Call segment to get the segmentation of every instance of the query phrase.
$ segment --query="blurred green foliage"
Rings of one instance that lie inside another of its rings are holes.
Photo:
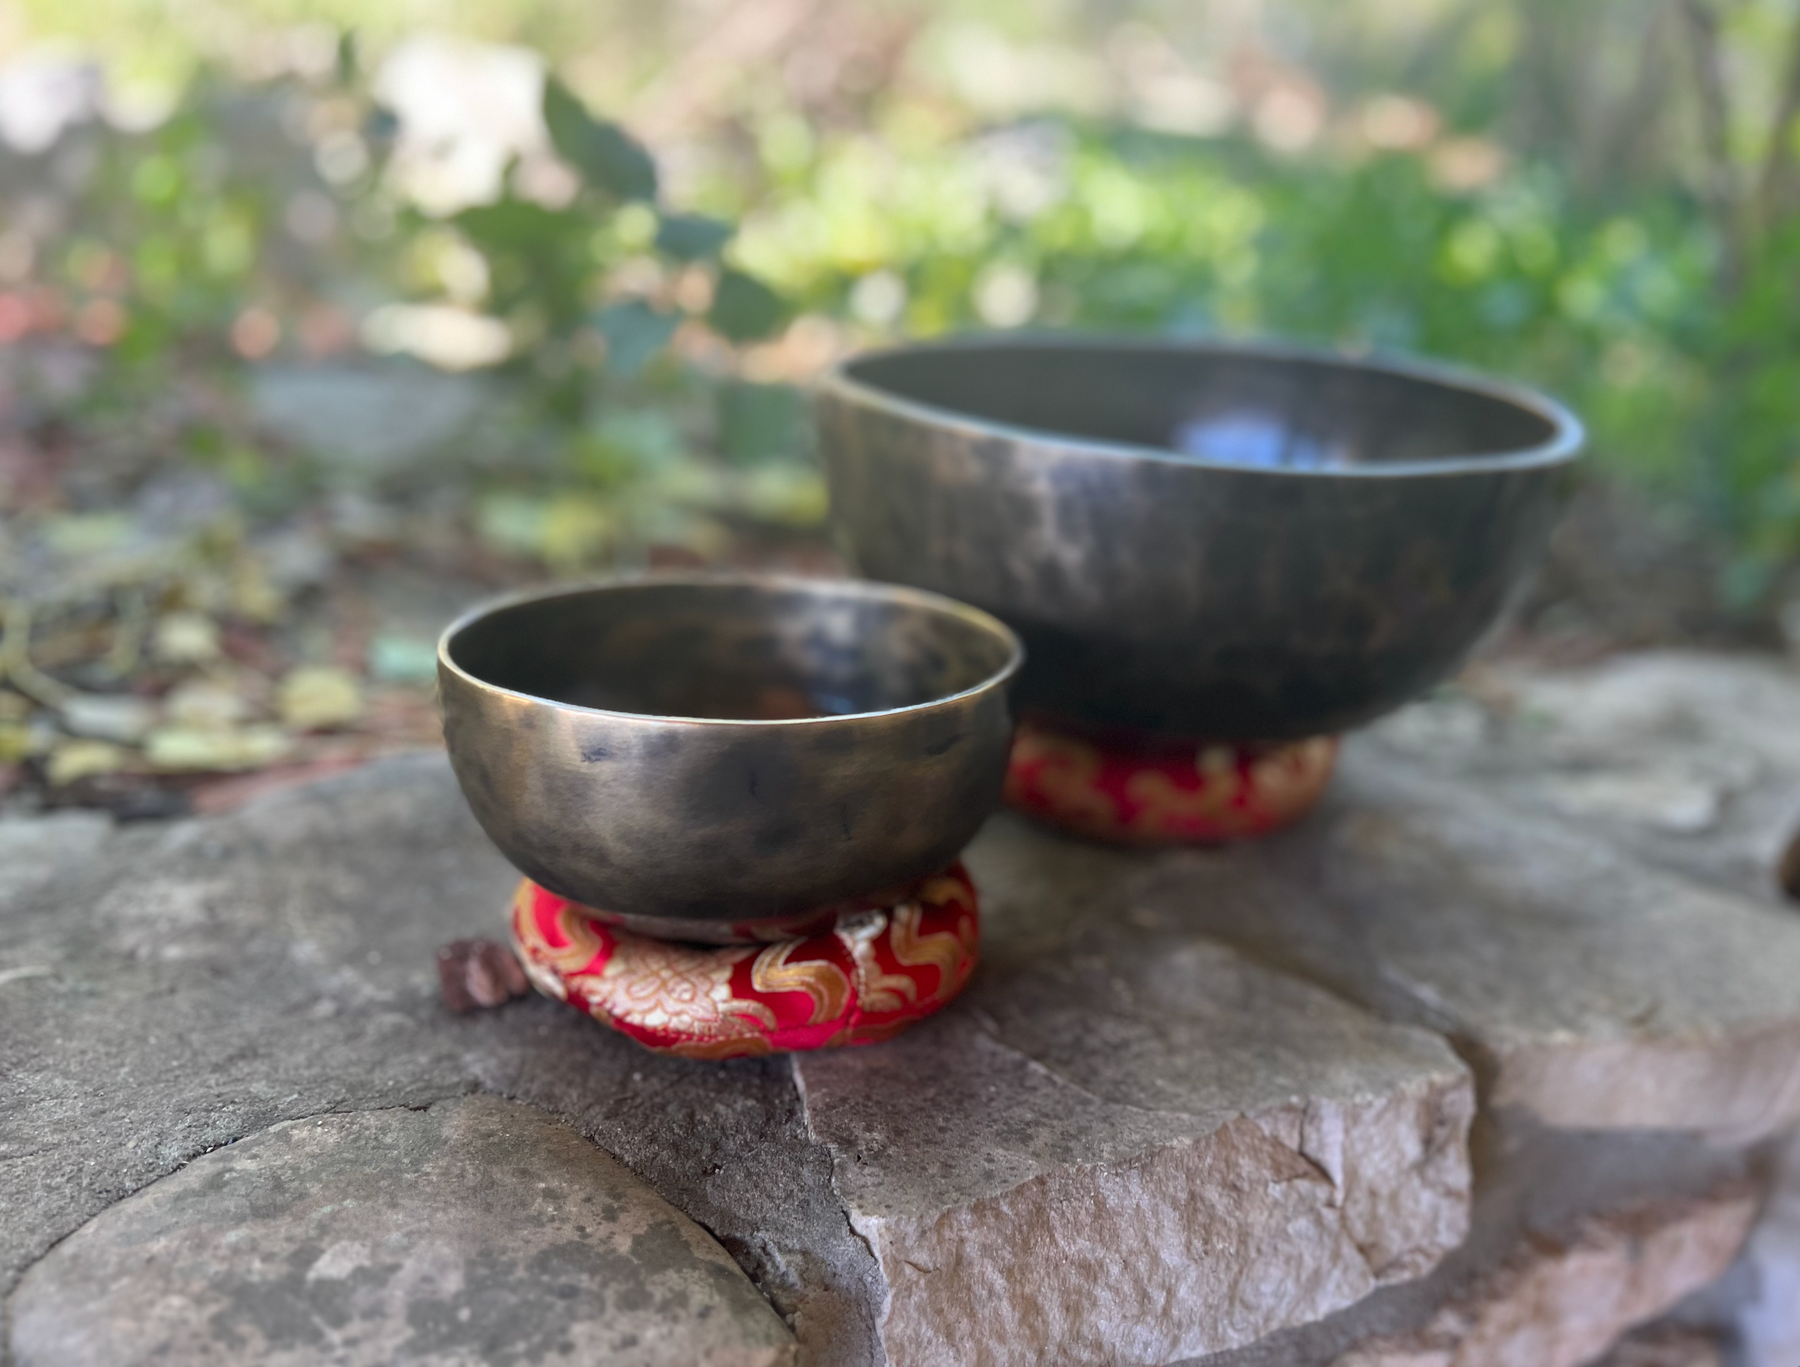
[[[248,387],[257,363],[327,358],[357,351],[357,319],[382,305],[437,307],[455,292],[452,322],[490,318],[506,340],[481,369],[492,418],[443,445],[428,469],[402,472],[415,486],[451,482],[473,495],[473,525],[491,547],[565,572],[642,556],[655,543],[714,550],[717,517],[816,527],[824,504],[795,388],[739,379],[720,356],[779,330],[790,314],[780,295],[722,258],[735,229],[719,219],[660,206],[654,159],[620,126],[595,116],[553,76],[544,82],[543,117],[556,153],[578,176],[553,205],[518,193],[515,163],[495,200],[434,217],[396,193],[389,172],[396,122],[375,98],[349,39],[329,80],[241,84],[201,71],[172,115],[144,133],[86,124],[40,158],[17,158],[4,179],[14,208],[45,202],[37,181],[54,186],[59,233],[43,235],[29,288],[7,296],[44,331],[85,342],[99,363],[71,396],[40,395],[40,419],[71,426],[89,446],[135,448],[112,468],[111,492],[87,491],[104,503],[154,464],[189,460],[224,475],[252,517],[283,517],[345,479],[329,451],[295,450],[258,427]],[[675,354],[684,327],[702,359]]]
[[[434,738],[432,629],[447,600],[539,573],[779,555],[821,564],[826,499],[804,411],[805,379],[849,349],[959,329],[1079,327],[1184,336],[1286,336],[1347,350],[1425,353],[1543,386],[1582,412],[1601,474],[1636,487],[1725,552],[1683,558],[1676,577],[1721,558],[1720,623],[1701,605],[1668,621],[1765,629],[1800,603],[1800,18],[1790,0],[736,0],[457,0],[197,0],[175,7],[102,0],[20,0],[0,53],[0,801],[19,786],[144,816],[207,805],[212,778],[271,765],[333,764]],[[19,50],[19,32],[66,37],[105,62],[107,83]],[[1639,499],[1625,498],[1621,534],[1642,529]]]
[[[1357,135],[1354,103],[1321,135],[1290,139],[1256,111],[1204,134],[1158,132],[1114,112],[1019,114],[965,80],[960,105],[918,75],[934,51],[952,66],[991,38],[931,29],[854,110],[814,118],[752,83],[678,205],[669,204],[653,152],[552,77],[544,87],[542,119],[573,186],[547,196],[513,166],[493,201],[439,217],[405,201],[388,173],[394,130],[349,42],[332,73],[308,81],[228,82],[202,69],[172,117],[146,133],[86,132],[97,150],[40,274],[64,290],[78,333],[105,347],[105,380],[84,397],[86,415],[168,412],[166,439],[229,473],[246,498],[275,510],[318,477],[302,456],[280,457],[224,402],[197,401],[169,376],[203,373],[228,392],[274,323],[283,349],[383,304],[443,305],[504,324],[504,353],[484,368],[499,417],[470,437],[484,452],[446,452],[477,490],[474,523],[491,545],[566,569],[634,556],[658,541],[704,546],[721,518],[817,526],[824,512],[797,389],[743,360],[757,344],[819,326],[832,348],[969,327],[1095,327],[1177,334],[1286,335],[1345,348],[1433,354],[1545,386],[1588,420],[1600,465],[1683,510],[1733,548],[1724,599],[1755,607],[1800,557],[1800,216],[1792,204],[1800,131],[1773,61],[1753,119],[1712,108],[1706,74],[1722,40],[1776,52],[1792,38],[1764,4],[1660,3],[1640,22],[1616,3],[1431,6],[1404,47],[1365,10],[1295,2],[1311,64],[1337,86],[1421,92],[1399,108],[1400,136]],[[1055,20],[1009,12],[994,22],[1025,32],[1062,26],[1067,71],[1089,9],[1072,5]],[[1620,78],[1571,56],[1619,51],[1629,37],[1643,60]],[[550,7],[525,7],[514,37],[561,35]],[[1312,97],[1288,67],[1273,90]]]
[[[1638,195],[1623,203],[1585,201],[1551,163],[1509,164],[1476,186],[1447,186],[1423,153],[1379,150],[1337,160],[1277,156],[1246,140],[1193,139],[1045,121],[973,141],[902,152],[861,137],[823,146],[805,167],[790,168],[757,209],[744,256],[809,310],[855,316],[860,303],[896,336],[979,326],[994,320],[1165,333],[1292,336],[1355,351],[1384,350],[1442,357],[1550,388],[1584,415],[1601,466],[1697,512],[1738,550],[1724,593],[1747,606],[1800,548],[1800,220],[1758,244],[1741,287],[1720,289],[1720,236],[1700,205],[1676,189]]]

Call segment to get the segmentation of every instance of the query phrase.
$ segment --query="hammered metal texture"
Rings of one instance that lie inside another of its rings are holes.
[[[1013,728],[1007,689],[1021,657],[1017,637],[988,615],[919,591],[871,583],[749,577],[654,576],[523,596],[477,610],[449,628],[438,647],[446,738],[456,776],[480,824],[508,858],[532,881],[645,934],[719,942],[777,934],[791,919],[907,882],[949,864],[998,802]]]
[[[1541,551],[1582,438],[1579,423],[1557,404],[1525,391],[1424,366],[1368,363],[1285,349],[1071,339],[950,341],[853,359],[822,381],[815,405],[838,536],[863,574],[931,589],[989,610],[1019,631],[1029,652],[1017,702],[1067,718],[1228,740],[1280,740],[1335,733],[1381,715],[1448,676],[1496,621]]]

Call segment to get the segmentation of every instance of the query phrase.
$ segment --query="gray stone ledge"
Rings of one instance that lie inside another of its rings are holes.
[[[0,1128],[0,1288],[100,1211],[208,1151],[300,1116],[432,1103],[479,1089],[525,1101],[569,1121],[713,1234],[790,1322],[811,1362],[879,1362],[886,1336],[899,1362],[943,1360],[935,1344],[974,1333],[992,1354],[1010,1351],[967,1302],[931,1312],[895,1256],[937,1238],[1000,1259],[1056,1212],[1062,1246],[1040,1291],[1065,1298],[1057,1313],[1089,1335],[1122,1333],[1119,1362],[1245,1340],[1351,1302],[1373,1286],[1426,1269],[1458,1241],[1466,1221],[1469,1076],[1442,1042],[1409,1026],[1388,1024],[1186,929],[1131,927],[1112,856],[1049,840],[1052,854],[1009,887],[1007,856],[1023,829],[1002,820],[975,855],[992,907],[988,966],[963,1005],[897,1046],[806,1061],[804,1107],[786,1059],[704,1064],[654,1057],[555,1004],[536,1000],[458,1020],[438,1004],[432,953],[445,940],[496,929],[514,876],[476,833],[441,759],[397,761],[264,801],[230,818],[100,834],[8,895],[0,914],[0,964],[48,971],[0,983],[0,1063],[9,1093]],[[1120,1295],[1095,1301],[1082,1270],[1117,1262],[1133,1214],[1162,1213],[1155,1285],[1200,1295],[1193,1311]],[[936,1138],[907,1128],[917,1112],[866,1105],[859,1069],[934,1085],[943,1129]],[[1080,992],[1100,1022],[1085,1046],[1074,1029]],[[1270,1269],[1308,1268],[1303,1284],[1283,1293]],[[1207,1174],[1235,1174],[1241,1193],[1220,1195]],[[1050,962],[1067,942],[1080,950],[1068,966]],[[1107,1083],[1106,1057],[1132,1064]]]
[[[440,759],[401,760],[260,803],[228,819],[115,831],[85,816],[0,826],[1,1296],[60,1239],[199,1155],[297,1118],[498,1093],[565,1119],[717,1238],[792,1327],[810,1363],[1050,1360],[1156,1362],[1240,1344],[1217,1364],[1320,1364],[1371,1334],[1404,1333],[1505,1259],[1518,1238],[1643,1195],[1702,1194],[1745,1159],[1702,1138],[1742,1142],[1791,1123],[1800,1107],[1800,923],[1751,875],[1788,814],[1800,811],[1800,763],[1772,742],[1746,771],[1735,759],[1799,697],[1774,675],[1736,692],[1737,731],[1715,721],[1706,670],[1653,664],[1603,677],[1601,718],[1547,723],[1538,683],[1513,681],[1532,705],[1470,727],[1466,703],[1430,703],[1349,746],[1342,778],[1318,816],[1290,835],[1242,850],[1139,855],[1083,846],[998,816],[969,853],[987,908],[983,968],[962,1004],[889,1046],[843,1054],[710,1065],[656,1058],[552,1003],[533,1000],[459,1020],[438,1004],[431,953],[447,939],[496,931],[513,876],[477,833]],[[1722,755],[1728,771],[1704,829],[1674,830],[1706,805],[1660,769]],[[1438,1035],[1478,1066],[1491,1108],[1477,1127],[1474,1235],[1446,1260],[1468,1223],[1469,1075]]]
[[[1488,796],[1476,784],[1417,765],[1372,741],[1346,744],[1343,768],[1323,808],[1303,828],[1256,846],[1231,851],[1164,854],[1134,878],[1130,905],[1147,924],[1192,926],[1328,986],[1390,1019],[1417,1022],[1448,1035],[1480,1069],[1488,1102],[1529,1110],[1555,1126],[1696,1129],[1739,1144],[1776,1132],[1800,1120],[1800,918],[1752,898],[1647,863],[1579,826]]]
[[[1738,1186],[1702,1199],[1662,1199],[1585,1217],[1560,1230],[1536,1236],[1462,1292],[1439,1307],[1426,1324],[1410,1332],[1367,1340],[1335,1360],[1330,1367],[1582,1367],[1606,1354],[1627,1331],[1668,1311],[1688,1294],[1714,1281],[1726,1270],[1742,1245],[1758,1207],[1755,1193]]]
[[[537,1109],[479,1096],[438,1103],[426,1110],[390,1109],[289,1121],[206,1155],[107,1209],[36,1262],[11,1296],[13,1352],[20,1367],[93,1367],[152,1360],[213,1367],[249,1362],[279,1367],[328,1362],[354,1367],[400,1362],[491,1367],[560,1360],[610,1367],[781,1367],[794,1359],[794,1337],[717,1243],[600,1150]]]

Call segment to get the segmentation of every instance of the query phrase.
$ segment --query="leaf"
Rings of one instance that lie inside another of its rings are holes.
[[[220,651],[218,626],[211,619],[199,613],[178,611],[166,615],[157,622],[152,637],[152,652],[155,658],[166,663],[200,663],[217,657]]]
[[[60,710],[62,725],[75,736],[126,744],[136,743],[155,725],[156,707],[147,700],[133,696],[80,694],[66,700]]]
[[[477,535],[483,543],[502,554],[519,557],[536,556],[542,544],[545,503],[543,499],[510,492],[500,492],[484,496],[477,505],[476,520]]]
[[[610,305],[598,311],[593,317],[594,325],[607,342],[607,369],[618,378],[630,378],[638,374],[667,343],[681,321],[678,315],[660,312],[644,301],[635,299]]]
[[[371,147],[385,151],[391,147],[398,137],[400,130],[400,120],[396,114],[384,106],[375,105],[370,110],[363,124],[363,138]]]
[[[120,512],[96,512],[53,516],[43,524],[43,537],[49,548],[57,555],[71,558],[89,556],[118,549],[129,542],[135,529],[128,515]]]
[[[615,520],[604,501],[578,492],[561,492],[542,499],[505,492],[489,495],[478,505],[477,528],[484,541],[505,554],[534,557],[556,569],[574,571],[591,561],[604,547],[615,530]]]
[[[768,336],[783,322],[787,314],[787,306],[780,296],[760,281],[739,271],[727,269],[720,278],[708,316],[709,323],[726,338],[735,342],[745,342]]]
[[[634,473],[666,467],[680,459],[684,451],[684,442],[678,425],[668,412],[658,407],[629,409],[607,404],[585,435],[589,446],[612,454],[604,458],[608,468],[622,466]]]
[[[584,483],[600,490],[617,489],[634,484],[650,474],[666,472],[681,461],[686,449],[679,428],[666,412],[654,408],[631,410],[608,405],[570,447],[570,458]]]
[[[742,491],[743,506],[750,515],[764,521],[796,527],[818,527],[824,524],[828,511],[829,499],[824,480],[817,469],[791,462],[776,462],[762,465],[751,474]]]
[[[331,666],[302,666],[284,677],[279,689],[278,704],[282,721],[295,729],[310,730],[347,726],[360,719],[365,708],[361,681],[346,670]]]
[[[185,681],[170,691],[163,700],[163,711],[171,725],[185,729],[228,729],[247,719],[252,710],[249,701],[233,689],[204,676]]]
[[[546,76],[542,108],[545,123],[557,153],[579,171],[590,184],[622,200],[653,200],[657,191],[657,172],[648,151],[616,124],[595,119],[565,85],[553,76]]]
[[[98,740],[71,740],[60,743],[52,750],[45,767],[45,776],[51,787],[60,787],[88,778],[114,773],[126,767],[130,760],[129,753],[115,744]]]
[[[335,56],[335,79],[337,84],[343,87],[352,87],[360,77],[361,65],[357,35],[355,29],[346,29],[340,35]]]
[[[574,234],[586,235],[592,228],[581,216],[565,211],[550,209],[530,201],[504,199],[495,203],[467,208],[456,214],[452,220],[478,248],[488,251],[533,251],[542,249]]]
[[[367,658],[368,670],[372,677],[383,682],[420,684],[434,681],[437,676],[436,644],[426,639],[378,631],[370,640]]]
[[[229,590],[232,609],[240,615],[262,624],[272,624],[280,620],[286,605],[285,597],[273,582],[264,563],[253,556],[243,555],[238,558],[230,573]]]
[[[602,501],[578,494],[562,494],[553,497],[546,506],[542,532],[541,559],[553,569],[565,573],[577,571],[597,557],[615,530],[615,519]]]
[[[803,400],[797,390],[789,385],[736,382],[721,387],[718,408],[721,452],[735,464],[756,465],[780,456],[793,456],[805,441],[805,414]]]
[[[255,726],[241,729],[191,729],[176,727],[160,728],[150,733],[145,744],[145,756],[154,767],[166,771],[230,771],[256,768],[281,758],[292,748],[293,738],[277,726]]]
[[[690,261],[714,257],[735,232],[733,226],[722,220],[699,214],[666,214],[661,219],[655,241],[659,249],[680,260]]]
[[[44,748],[45,742],[41,734],[27,726],[11,722],[0,722],[0,764],[10,764],[38,753]]]

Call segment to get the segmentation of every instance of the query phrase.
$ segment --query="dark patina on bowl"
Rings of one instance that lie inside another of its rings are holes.
[[[1399,705],[1449,675],[1497,619],[1543,547],[1583,431],[1561,405],[1523,389],[1421,364],[1363,361],[1291,348],[1076,338],[981,339],[905,347],[850,360],[825,378],[815,401],[836,529],[861,572],[942,592],[994,612],[1023,636],[1030,659],[1018,688],[1019,705],[1087,725],[1122,726],[1227,740],[1279,740],[1343,731]]]
[[[665,574],[527,594],[474,610],[445,631],[437,651],[447,744],[456,776],[481,826],[513,864],[539,884],[645,933],[685,940],[726,941],[776,934],[799,918],[933,873],[955,857],[999,800],[1012,731],[1007,688],[1023,657],[1017,637],[988,614],[916,589],[864,582]]]

